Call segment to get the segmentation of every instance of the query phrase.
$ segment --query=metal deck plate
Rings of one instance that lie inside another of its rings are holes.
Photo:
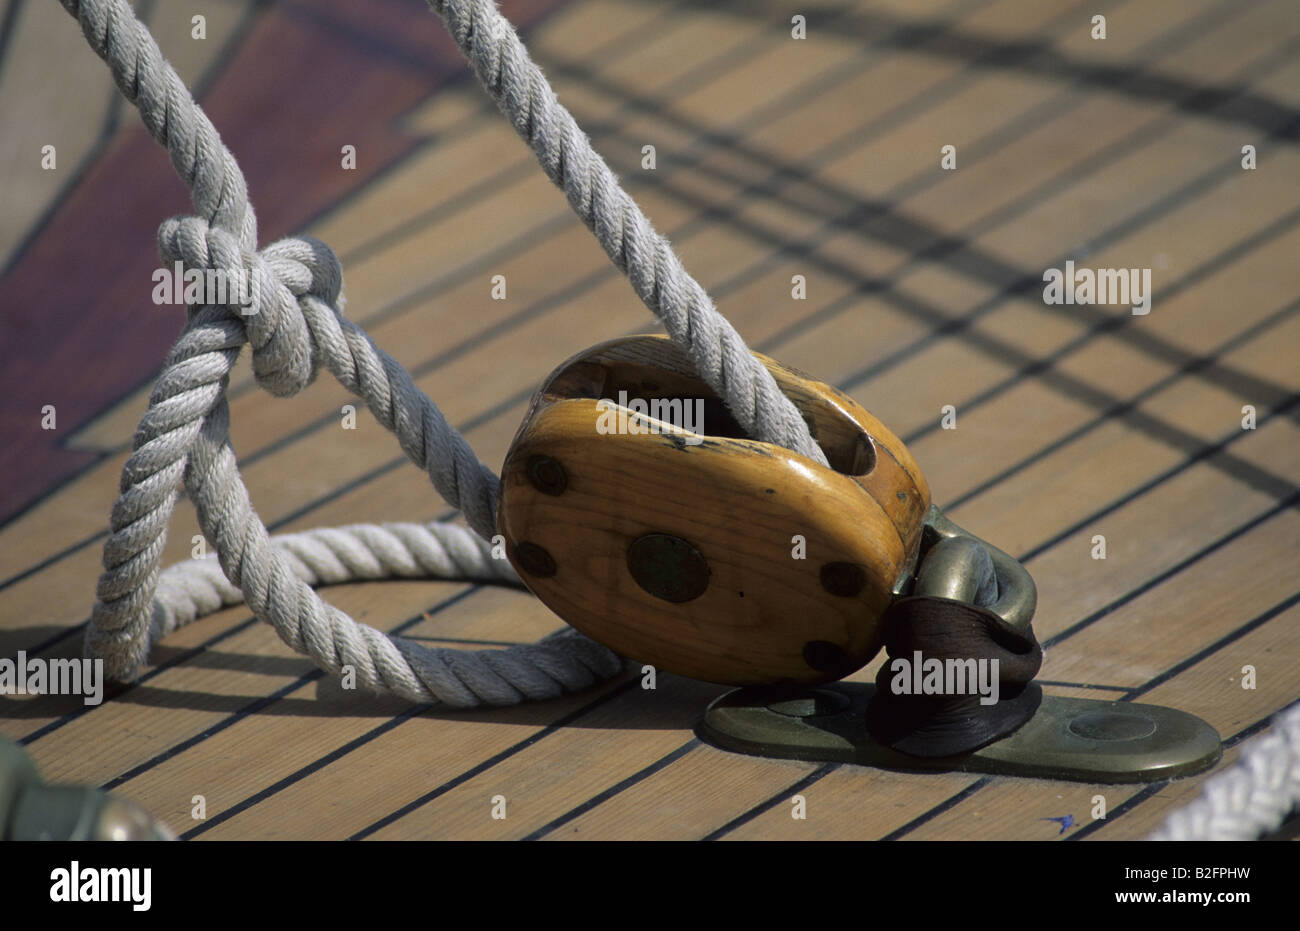
[[[702,739],[723,749],[750,755],[817,761],[845,762],[890,769],[957,771],[1103,783],[1140,783],[1187,776],[1210,768],[1221,758],[1222,748],[1219,735],[1208,723],[1190,714],[1157,705],[1046,696],[1032,719],[1011,735],[971,753],[952,757],[926,759],[905,755],[881,745],[870,737],[865,726],[865,710],[876,689],[874,684],[838,682],[791,697],[776,697],[770,692],[741,688],[720,697],[709,706],[697,730]]]

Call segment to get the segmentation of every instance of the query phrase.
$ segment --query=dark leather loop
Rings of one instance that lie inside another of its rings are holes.
[[[905,754],[928,758],[952,756],[973,751],[1015,731],[1032,717],[1041,700],[1041,689],[1030,681],[1041,667],[1042,653],[1030,627],[1017,630],[989,609],[961,601],[924,595],[900,598],[891,605],[883,619],[888,659],[876,677],[877,690],[867,710],[867,725],[874,739]],[[992,673],[991,660],[997,660],[997,702],[982,705],[980,693],[969,688],[963,693],[905,694],[915,679],[899,680],[899,675],[910,675],[919,653],[921,662],[937,660],[946,667],[972,659]]]

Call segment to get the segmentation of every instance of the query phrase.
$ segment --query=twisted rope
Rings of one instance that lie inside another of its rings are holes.
[[[494,532],[498,481],[396,361],[378,349],[362,330],[342,316],[341,269],[329,247],[311,238],[283,239],[258,253],[255,215],[236,161],[125,0],[62,0],[154,138],[168,150],[175,169],[190,188],[198,216],[167,220],[159,231],[162,258],[196,269],[248,276],[251,292],[248,305],[191,307],[185,327],[164,364],[123,472],[86,641],[87,654],[101,657],[113,679],[133,679],[156,636],[233,598],[232,591],[178,569],[160,589],[159,565],[179,481],[183,481],[224,574],[259,619],[271,624],[284,641],[331,673],[352,666],[359,686],[456,707],[511,703],[583,688],[622,669],[615,654],[573,631],[513,650],[473,652],[426,648],[364,626],[321,600],[309,585],[328,577],[304,573],[302,553],[272,542],[241,481],[229,439],[229,412],[225,394],[229,373],[244,343],[250,343],[257,382],[276,396],[290,396],[310,384],[322,363],[372,410],[448,502],[463,510],[472,528],[486,538]],[[479,561],[462,566],[488,579],[500,575]],[[377,536],[352,532],[355,542],[383,546]],[[365,568],[350,549],[352,567]],[[440,564],[426,551],[431,571]]]
[[[497,479],[398,364],[342,315],[341,270],[330,248],[309,237],[284,239],[258,252],[255,215],[237,162],[125,0],[61,0],[187,185],[198,216],[165,220],[158,234],[161,256],[189,268],[247,275],[253,287],[249,305],[193,307],[159,377],[123,472],[85,648],[118,679],[133,678],[154,641],[206,614],[244,601],[289,644],[332,673],[352,665],[359,683],[419,702],[436,701],[458,707],[519,702],[585,687],[621,669],[616,655],[570,628],[535,644],[498,651],[431,650],[360,624],[319,599],[310,586],[381,577],[460,578],[518,584],[513,572],[478,539],[452,525],[363,525],[270,537],[251,506],[230,446],[225,388],[242,344],[251,343],[256,381],[275,396],[291,396],[311,383],[322,363],[371,409],[448,502],[463,510],[470,525],[486,539],[495,529]],[[470,62],[478,78],[608,255],[750,434],[826,462],[797,411],[599,157],[491,0],[428,0]],[[1300,801],[1300,711],[1299,705],[1277,719],[1272,733],[1248,746],[1237,766],[1208,782],[1199,801],[1173,815],[1153,839],[1250,838],[1275,829]],[[217,555],[158,571],[179,480],[183,479]]]
[[[184,482],[225,576],[258,617],[271,624],[286,643],[332,672],[351,665],[361,684],[411,698],[460,706],[507,703],[583,686],[618,669],[614,655],[577,634],[519,650],[511,657],[421,648],[359,624],[320,599],[283,545],[274,545],[248,499],[229,440],[226,383],[243,343],[250,343],[256,381],[275,396],[289,397],[311,383],[322,364],[366,404],[447,501],[463,511],[471,527],[486,538],[495,531],[498,481],[399,365],[342,315],[341,270],[330,248],[309,237],[284,239],[258,252],[256,221],[242,173],[216,131],[124,0],[62,0],[141,117],[191,191],[197,216],[166,220],[158,233],[163,260],[250,281],[248,305],[195,307],[165,364],[125,465],[86,642],[88,654],[101,656],[113,678],[133,678],[157,636],[198,610],[183,586],[202,582],[179,570],[159,589],[159,565],[179,481]],[[757,436],[826,462],[799,414],[632,201],[553,92],[493,2],[433,3],[478,76],[609,255],[740,421]],[[207,604],[218,594],[209,579]]]
[[[1149,836],[1149,840],[1254,840],[1279,828],[1290,814],[1300,808],[1300,706],[1299,702],[1275,716],[1270,732],[1250,742],[1244,749],[1236,764],[1206,782],[1196,800],[1170,815],[1162,827]]]
[[[298,579],[308,586],[398,578],[421,579],[457,579],[522,586],[507,560],[492,557],[490,544],[457,525],[436,522],[427,524],[402,523],[350,525],[276,536],[270,542]],[[421,676],[433,681],[436,692],[459,697],[459,707],[478,705],[482,692],[491,695],[490,704],[511,704],[524,699],[548,698],[560,694],[562,682],[571,688],[593,683],[618,671],[621,665],[606,650],[571,628],[565,628],[538,644],[493,651],[445,651],[421,666]],[[181,562],[160,573],[148,637],[150,646],[178,628],[214,612],[245,602],[243,591],[230,583],[214,556]],[[359,625],[341,630],[340,635],[353,641],[343,651],[366,657],[365,645],[356,641]],[[381,642],[379,660],[400,671],[401,661]],[[405,640],[391,642],[399,651],[411,649]],[[367,668],[357,668],[358,682],[368,676]],[[417,649],[411,661],[422,659]]]
[[[662,322],[673,342],[688,353],[702,379],[722,398],[737,421],[754,437],[791,449],[825,466],[827,461],[794,404],[781,392],[769,371],[753,355],[731,324],[718,312],[705,290],[686,270],[666,239],[654,230],[646,216],[627,193],[566,108],[557,102],[555,93],[513,29],[491,0],[428,0],[471,65],[479,81],[532,150],[549,179],[564,191],[571,207],[594,234],[609,258],[628,278],[639,297]]]

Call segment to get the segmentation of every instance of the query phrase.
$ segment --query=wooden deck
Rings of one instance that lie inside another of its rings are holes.
[[[1020,558],[1036,578],[1047,693],[1166,704],[1204,717],[1225,737],[1224,765],[1300,692],[1300,406],[1300,13],[1292,0],[875,0],[859,3],[506,0],[502,6],[607,160],[752,347],[842,387],[906,439],[951,518]],[[108,786],[193,838],[1117,839],[1142,837],[1196,793],[1205,776],[1142,788],[952,774],[921,775],[740,757],[700,743],[691,728],[720,687],[662,676],[654,692],[630,677],[562,700],[491,712],[449,713],[344,692],[242,609],[229,609],[167,637],[139,682],[94,709],[73,698],[0,698],[0,733],[23,741],[49,779]],[[189,39],[189,10],[141,0],[138,6],[244,166],[265,239],[301,230],[329,242],[343,261],[348,314],[407,367],[488,464],[499,465],[536,383],[561,360],[596,341],[656,329],[654,321],[462,66],[436,20],[418,0],[210,2],[207,40]],[[64,11],[50,0],[0,2],[0,401],[0,655],[78,656],[122,461],[182,311],[149,303],[157,223],[188,208],[182,187]],[[232,382],[233,441],[255,505],[272,531],[444,515],[449,510],[367,413],[352,432],[338,427],[346,392],[327,377],[293,400],[274,401],[253,386],[245,355]],[[330,588],[326,598],[358,619],[430,643],[472,648],[535,640],[563,623],[528,595],[468,584],[396,582]],[[1081,267],[1150,268],[1155,292],[1148,316],[1122,306],[1046,305],[1041,275],[1071,258]],[[187,559],[198,524],[183,502],[170,530],[165,563]],[[808,40],[789,37],[792,13],[808,16]],[[40,170],[40,147],[57,145],[58,170]],[[338,169],[344,144],[358,146],[357,171]],[[507,276],[508,300],[491,300],[491,276]],[[956,406],[957,430],[939,429],[941,407]],[[807,300],[790,299],[794,274],[807,276]],[[956,146],[957,170],[939,168],[943,145]],[[40,429],[44,404],[56,405],[57,430]],[[1107,16],[1107,39],[1089,37],[1095,13]],[[644,144],[656,145],[657,169],[641,170]],[[792,795],[806,797],[807,820],[791,818]],[[1242,146],[1257,148],[1258,168],[1242,169]],[[1099,793],[1110,811],[1104,822],[1089,816]],[[1257,409],[1257,428],[1242,429],[1243,405]],[[506,796],[508,818],[490,816],[496,795]],[[1090,556],[1101,533],[1108,558]]]

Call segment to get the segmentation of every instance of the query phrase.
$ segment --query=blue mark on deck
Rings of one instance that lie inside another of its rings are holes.
[[[1074,825],[1074,817],[1071,813],[1061,817],[1051,817],[1039,819],[1046,821],[1058,822],[1060,825],[1060,829],[1058,836],[1065,833],[1068,829]]]

